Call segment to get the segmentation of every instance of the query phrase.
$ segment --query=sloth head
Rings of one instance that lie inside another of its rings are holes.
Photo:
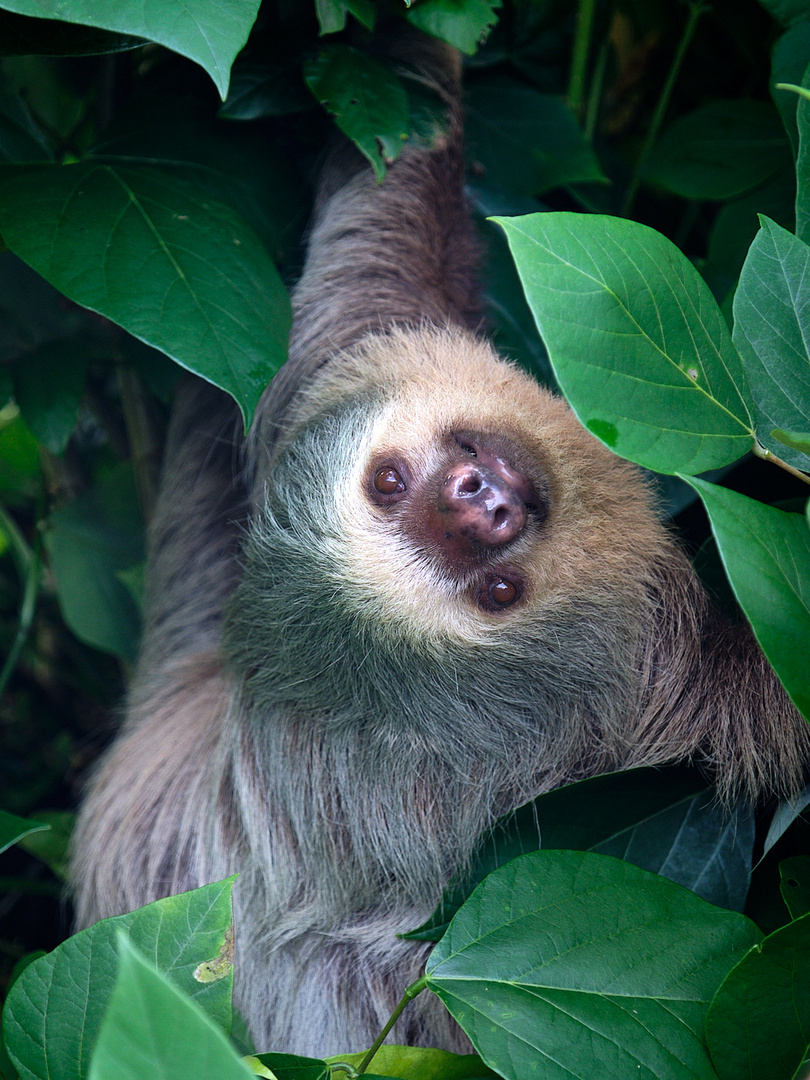
[[[487,343],[461,330],[424,329],[369,336],[352,353],[350,363],[336,358],[300,396],[261,493],[271,514],[291,515],[319,537],[319,548],[329,551],[336,585],[368,613],[378,609],[386,624],[410,625],[415,636],[457,634],[474,640],[500,630],[506,622],[530,619],[532,610],[606,592],[619,604],[624,593],[636,593],[651,553],[665,540],[639,472],[609,452],[582,428],[565,404],[494,353]]]
[[[348,724],[363,716],[406,712],[448,716],[484,707],[491,715],[560,712],[549,700],[561,693],[570,699],[599,696],[608,712],[623,708],[645,623],[649,623],[651,562],[670,545],[654,515],[641,477],[584,431],[565,405],[494,353],[486,343],[462,331],[418,330],[368,336],[343,365],[338,356],[298,397],[265,478],[255,492],[256,510],[245,545],[244,574],[229,611],[225,647],[250,694],[270,707],[283,701],[308,710],[331,706]]]

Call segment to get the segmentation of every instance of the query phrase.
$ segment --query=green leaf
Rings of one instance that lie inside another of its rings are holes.
[[[109,30],[154,41],[200,64],[213,80],[223,99],[227,92],[230,67],[236,55],[245,43],[258,11],[259,0],[137,0],[118,0],[113,4],[100,4],[95,0],[2,0],[5,9],[19,14],[47,18]]]
[[[501,7],[501,0],[422,0],[417,4],[408,8],[407,17],[410,22],[424,31],[447,42],[466,54],[473,55],[497,21],[496,11]]]
[[[248,425],[264,387],[285,358],[291,311],[285,290],[267,252],[241,218],[225,206],[200,197],[194,185],[177,176],[147,167],[110,166],[89,160],[72,166],[23,166],[7,168],[0,180],[0,228],[8,247],[69,298],[113,320],[134,335],[235,396]]]
[[[645,179],[688,199],[726,199],[734,197],[762,183],[790,160],[790,148],[777,112],[771,104],[755,100],[736,99],[724,101],[714,101],[680,117],[665,130],[653,149],[644,173]]]
[[[131,913],[100,922],[74,936],[26,968],[8,995],[3,1016],[3,1028],[7,1048],[23,1080],[84,1080],[118,971],[117,935],[121,929],[158,970],[192,998],[224,1031],[230,1029],[232,972],[229,964],[223,978],[203,981],[198,977],[201,964],[229,954],[231,944],[231,893],[234,877],[184,894],[163,899]]]
[[[798,468],[810,468],[810,460],[801,450],[773,437],[773,429],[810,431],[810,278],[810,247],[766,217],[760,216],[761,228],[752,244],[742,270],[733,305],[734,319],[733,339],[743,361],[755,405],[757,438],[761,444]]]
[[[518,276],[505,239],[500,230],[488,229],[484,237],[485,249],[486,282],[484,301],[492,339],[498,351],[503,355],[517,360],[541,382],[550,388],[555,388],[547,353],[539,336],[530,310],[525,300]]]
[[[723,309],[728,304],[726,315],[730,316],[731,300],[750,246],[760,229],[758,214],[765,213],[779,224],[792,230],[795,222],[795,198],[796,192],[795,171],[792,164],[788,168],[784,168],[764,185],[740,197],[722,205],[719,209],[709,234],[707,257],[699,269]]]
[[[69,56],[101,55],[129,50],[144,45],[141,38],[126,36],[86,26],[81,26],[46,18],[35,18],[6,11],[0,11],[0,55],[5,57],[22,55]]]
[[[0,492],[13,492],[32,497],[38,491],[41,477],[41,467],[37,443],[20,414],[18,406],[13,402],[4,405],[0,410]]]
[[[804,515],[784,512],[700,479],[684,477],[699,493],[707,510],[723,563],[738,602],[751,624],[757,640],[798,709],[810,719],[810,684],[808,680],[807,643],[810,639],[810,529]]]
[[[22,94],[13,92],[10,87],[0,81],[0,163],[25,161],[48,160],[52,155],[46,139],[32,115],[29,107]],[[4,30],[0,20],[0,41],[4,41]]]
[[[275,259],[283,259],[289,248],[297,248],[300,233],[311,208],[295,163],[287,155],[269,153],[266,139],[258,139],[245,126],[214,121],[201,113],[199,103],[189,96],[169,99],[158,93],[141,90],[127,103],[92,151],[93,159],[119,169],[138,163],[160,162],[160,167],[182,180],[186,193],[194,196],[204,207],[221,204],[231,209],[248,224]],[[296,68],[296,88],[307,108],[316,108]],[[281,311],[287,302],[280,291]],[[281,349],[279,363],[286,358]]]
[[[742,813],[727,815],[719,807],[698,771],[684,767],[640,768],[597,776],[550,791],[498,820],[479,842],[466,875],[447,887],[438,908],[426,923],[402,937],[439,941],[453,916],[476,887],[491,872],[524,853],[541,849],[574,849],[614,855],[683,885],[712,903],[739,910],[744,904],[750,876],[753,841],[753,817]]]
[[[713,1061],[720,1080],[771,1080],[794,1077],[810,1047],[810,952],[810,916],[806,916],[772,933],[730,972],[715,996],[707,1019],[706,1034]]]
[[[715,908],[678,886],[624,862],[591,853],[538,851],[521,857],[487,878],[457,915],[427,961],[427,985],[442,999],[487,1064],[508,1080],[609,1077],[613,1080],[693,1080],[714,1078],[702,1033],[708,1005],[722,978],[761,936],[753,923],[742,916]]]
[[[67,880],[68,873],[70,840],[76,814],[70,811],[45,810],[37,812],[45,831],[37,830],[23,838],[20,843],[21,847],[45,863],[60,880]]]
[[[475,161],[476,172],[483,175],[487,183],[523,194],[539,195],[553,188],[574,183],[605,181],[597,157],[570,109],[561,98],[496,77],[473,83],[465,99],[466,113],[465,131],[471,158]]]
[[[514,219],[495,218],[506,231],[528,301],[548,351],[560,387],[583,425],[619,454],[656,471],[697,473],[733,462],[753,446],[753,434],[749,412],[750,390],[722,313],[694,267],[671,242],[653,230],[635,222],[596,215],[545,213]]]
[[[773,815],[763,846],[763,858],[784,834],[790,826],[810,804],[810,785],[808,785],[796,796],[779,803]]]
[[[322,1060],[303,1056],[269,1052],[254,1055],[255,1059],[273,1073],[277,1080],[319,1080],[327,1075],[327,1064]]]
[[[390,1045],[383,1045],[378,1049],[371,1062],[370,1069],[375,1074],[387,1077],[395,1077],[399,1080],[473,1080],[494,1075],[476,1054],[460,1055],[446,1051],[430,1048]],[[355,1067],[359,1066],[365,1055],[361,1052],[327,1059],[327,1063],[345,1062]],[[294,1077],[283,1078],[279,1076],[277,1080],[298,1080]]]
[[[773,439],[780,444],[799,451],[805,455],[810,456],[810,433],[791,432],[778,429],[774,429],[769,433]],[[809,461],[806,465],[810,466]]]
[[[131,660],[136,656],[140,630],[139,611],[129,591],[117,575],[143,558],[143,528],[138,509],[138,499],[130,466],[126,464],[116,468],[110,476],[76,500],[54,510],[47,520],[44,540],[56,582],[60,609],[67,624],[80,639],[96,647]]]
[[[398,156],[409,133],[409,115],[407,94],[399,78],[380,62],[347,45],[328,44],[304,64],[304,78],[313,95],[334,117],[337,125],[355,144],[371,163],[378,181],[382,180],[386,171],[386,162],[391,162]]]
[[[805,21],[808,16],[807,0],[760,0],[763,7],[777,20],[785,26],[789,26],[797,22]]]
[[[364,26],[369,30],[373,30],[376,23],[376,9],[372,0],[315,0],[315,6],[321,35],[339,32],[345,28],[349,12]]]
[[[801,84],[810,57],[810,22],[802,21],[789,28],[775,43],[772,54],[771,79],[771,93],[789,137],[795,157],[799,143],[797,120],[797,112],[798,102],[796,94],[785,89],[785,84]]]
[[[237,63],[233,70],[229,94],[218,114],[222,118],[237,120],[252,120],[266,117],[287,115],[315,107],[312,98],[300,80],[300,63],[281,63],[246,61]]]
[[[224,1034],[194,1002],[184,995],[141,956],[122,932],[118,932],[119,974],[98,1037],[88,1074],[90,1080],[198,1080],[206,1075],[221,1080],[246,1080],[251,1074],[228,1043]]]
[[[793,920],[797,919],[810,914],[810,856],[800,855],[784,859],[779,863],[780,891],[783,899]]]
[[[6,850],[24,837],[34,833],[46,831],[51,827],[47,824],[37,821],[27,820],[0,809],[0,853]]]
[[[60,454],[64,449],[75,424],[78,408],[83,395],[87,363],[87,350],[79,341],[51,341],[27,353],[13,368],[15,397],[29,429],[39,442],[54,454]]]

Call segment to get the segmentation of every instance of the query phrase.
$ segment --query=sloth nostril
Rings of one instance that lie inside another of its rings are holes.
[[[504,527],[509,521],[510,517],[510,513],[508,508],[502,506],[497,508],[496,508],[493,514],[493,526],[496,530]]]
[[[482,481],[480,475],[476,472],[470,472],[461,478],[457,488],[458,491],[466,495],[471,495],[475,494],[481,489]]]

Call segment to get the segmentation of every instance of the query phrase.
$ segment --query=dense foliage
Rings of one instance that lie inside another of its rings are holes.
[[[372,1059],[301,1060],[246,1046],[231,1010],[230,881],[102,923],[58,945],[58,899],[77,780],[103,742],[137,648],[143,528],[153,506],[162,434],[178,363],[233,393],[248,425],[261,389],[283,361],[290,316],[286,290],[298,272],[314,167],[335,123],[362,149],[379,180],[429,108],[384,62],[374,42],[400,19],[453,43],[466,55],[469,191],[488,256],[485,283],[489,323],[498,346],[565,394],[583,424],[616,452],[655,472],[663,504],[695,551],[698,568],[732,618],[747,618],[796,705],[810,720],[810,503],[810,285],[810,4],[805,0],[549,0],[264,0],[113,0],[0,0],[0,694],[0,870],[0,972],[6,992],[0,1077],[247,1076],[236,1051],[258,1050],[246,1068],[284,1080],[318,1080],[329,1071],[410,1078],[527,1077],[798,1078],[810,1057],[810,838],[800,814],[810,795],[787,805],[725,815],[698,775],[684,768],[605,776],[548,794],[502,822],[428,924],[402,931],[437,943],[423,979],[403,993],[435,992],[471,1037],[477,1056],[386,1047]]]

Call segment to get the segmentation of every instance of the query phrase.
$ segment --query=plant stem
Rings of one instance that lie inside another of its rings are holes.
[[[157,487],[157,453],[142,387],[136,374],[128,365],[121,363],[118,368],[119,386],[132,463],[141,511],[145,524],[150,521],[155,506]]]
[[[596,0],[579,0],[567,98],[569,105],[578,116],[581,114],[585,97],[585,76],[596,5]]]
[[[12,556],[20,578],[23,582],[27,577],[30,565],[33,557],[33,553],[26,540],[16,523],[4,509],[0,506],[0,530],[5,533],[9,541]]]
[[[23,599],[21,604],[16,635],[0,672],[0,697],[4,692],[27,639],[33,622],[41,576],[41,534],[37,530],[37,538],[33,551],[29,550],[13,522],[1,511],[3,529],[8,532],[13,546],[16,531],[28,555],[25,567]]]
[[[591,81],[585,118],[585,135],[589,142],[593,141],[597,127],[607,65],[610,53],[610,40],[605,39],[600,48]]]
[[[427,987],[427,976],[423,976],[418,980],[407,987],[400,1001],[378,1037],[361,1062],[357,1070],[358,1075],[363,1074],[367,1069],[384,1040],[409,1002]]]
[[[763,446],[759,441],[754,439],[753,454],[763,460],[778,466],[810,486],[810,476],[792,466],[780,458],[771,451]]]
[[[645,139],[624,198],[620,215],[627,218],[633,205],[646,165],[664,119],[678,75],[688,48],[695,31],[699,17],[707,8],[701,0],[689,0],[689,15],[674,58],[660,96]]]

